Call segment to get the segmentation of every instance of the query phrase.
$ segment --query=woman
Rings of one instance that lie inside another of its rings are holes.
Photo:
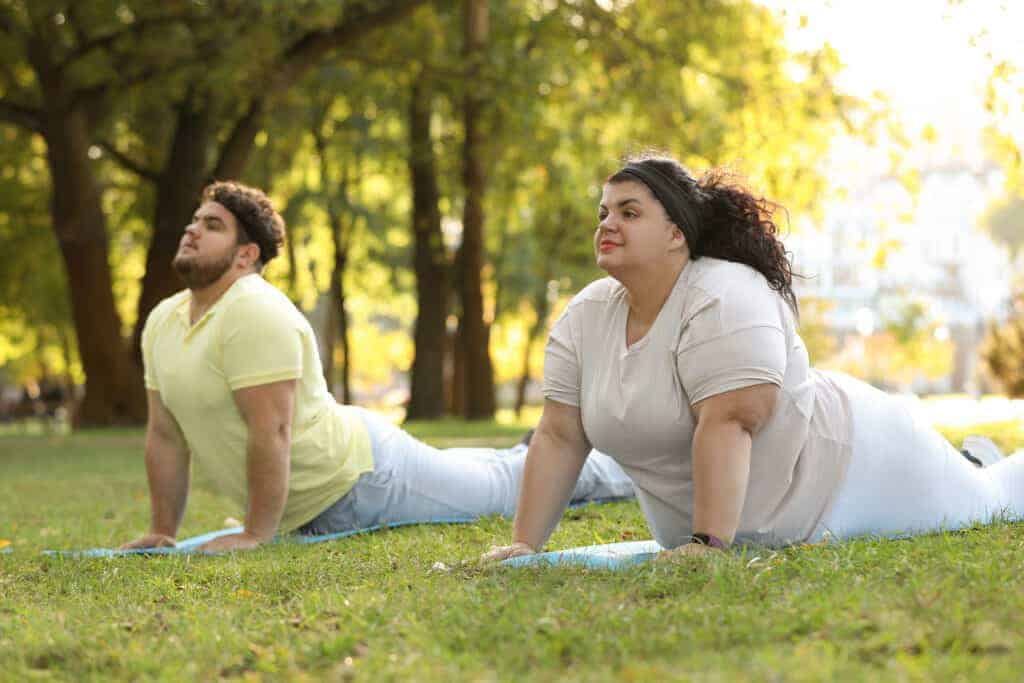
[[[511,545],[494,549],[484,557],[492,561],[538,551],[556,524],[590,446],[614,457],[633,480],[641,506],[655,539],[673,555],[699,555],[728,547],[734,540],[779,545],[869,534],[889,536],[954,528],[1000,515],[1024,516],[1024,455],[1016,455],[982,469],[970,463],[929,426],[915,421],[898,401],[848,376],[822,374],[809,367],[806,349],[797,332],[797,308],[791,266],[772,219],[773,204],[755,197],[717,171],[697,180],[672,158],[642,157],[629,162],[605,183],[594,240],[597,264],[611,276],[590,284],[573,299],[550,333],[545,362],[545,408],[529,451]]]

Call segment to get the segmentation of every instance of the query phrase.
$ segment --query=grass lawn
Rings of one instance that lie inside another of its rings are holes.
[[[471,562],[491,544],[509,538],[510,522],[495,517],[471,526],[406,527],[313,547],[272,546],[239,556],[140,558],[68,561],[39,555],[40,549],[115,545],[144,531],[149,517],[139,431],[113,431],[78,435],[0,436],[0,536],[12,551],[0,556],[0,680],[45,679],[95,680],[152,678],[179,680],[226,678],[324,680],[576,680],[581,681],[722,680],[1020,680],[1024,665],[1024,525],[1007,524],[905,541],[864,541],[726,556],[701,565],[675,566],[648,565],[617,573],[566,568],[535,570],[480,569]],[[551,541],[554,548],[649,537],[636,505],[624,503],[571,510]],[[199,480],[195,484],[181,537],[220,527],[225,517],[238,514]],[[516,440],[520,427],[445,425],[415,428],[431,442],[446,445],[485,440],[504,445]],[[1024,447],[1020,425],[1005,423],[985,428],[1005,447]],[[432,570],[438,560],[453,569]]]

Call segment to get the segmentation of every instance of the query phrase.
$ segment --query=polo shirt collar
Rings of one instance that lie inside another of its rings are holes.
[[[221,296],[200,318],[193,326],[190,321],[190,307],[192,299],[192,292],[188,289],[186,295],[176,308],[175,313],[187,330],[197,330],[221,308],[233,299],[245,289],[244,285],[240,286],[241,282],[251,277],[261,278],[260,273],[250,273],[237,279]]]

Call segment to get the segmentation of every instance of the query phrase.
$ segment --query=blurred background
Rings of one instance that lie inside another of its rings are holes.
[[[653,147],[675,156],[696,172],[725,164],[787,210],[777,217],[798,272],[804,337],[816,366],[846,371],[922,404],[946,423],[1024,418],[1024,289],[1019,268],[1024,235],[1024,3],[995,0],[831,0],[364,0],[0,0],[0,431],[141,424],[145,417],[138,334],[154,304],[182,287],[169,264],[202,187],[212,179],[236,178],[267,190],[288,223],[288,247],[264,274],[307,314],[318,333],[327,379],[339,400],[388,411],[397,419],[536,419],[546,330],[571,296],[600,273],[593,265],[591,238],[602,181],[624,155]]]

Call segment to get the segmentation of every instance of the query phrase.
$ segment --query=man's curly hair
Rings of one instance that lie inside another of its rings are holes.
[[[264,265],[277,256],[285,238],[285,223],[263,191],[234,181],[217,181],[204,188],[201,197],[202,202],[212,201],[221,204],[233,214],[240,228],[238,236],[238,244],[256,243],[260,250],[260,265]]]

